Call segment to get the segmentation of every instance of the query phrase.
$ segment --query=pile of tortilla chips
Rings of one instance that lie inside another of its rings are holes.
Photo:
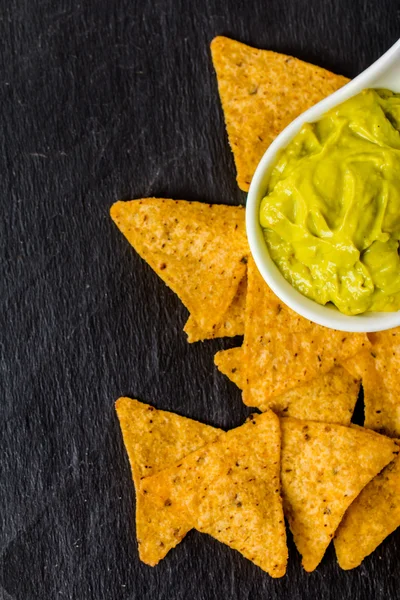
[[[243,336],[243,345],[216,353],[215,366],[242,390],[243,403],[262,412],[228,433],[127,398],[118,399],[117,410],[136,488],[136,526],[140,559],[153,566],[193,528],[209,535],[237,550],[274,577],[285,575],[287,559],[285,516],[307,571],[315,570],[333,537],[339,565],[346,570],[359,565],[400,523],[400,461],[396,439],[400,434],[400,403],[396,397],[400,382],[400,329],[370,334],[344,333],[319,326],[290,311],[268,288],[250,255],[246,237],[244,208],[167,199],[148,198],[113,204],[110,216],[138,253],[179,297],[190,313],[184,328],[189,342],[228,336]],[[274,137],[301,112],[346,83],[346,79],[288,56],[254,49],[226,38],[217,37],[211,47],[229,139],[234,155],[239,186],[246,191],[259,159]],[[364,391],[365,417],[364,429],[350,424],[361,383]]]
[[[398,446],[395,441],[366,429],[286,417],[280,419],[270,410],[258,415],[252,415],[242,427],[225,432],[172,413],[157,410],[153,407],[128,398],[119,398],[116,407],[136,489],[136,529],[141,560],[153,566],[178,544],[189,530],[194,528],[213,537],[241,553],[275,578],[285,575],[288,556],[284,517],[288,520],[297,547],[303,558],[303,566],[308,571],[314,570],[321,560],[345,513],[351,511],[353,501],[368,490],[368,484],[379,486],[375,477],[383,468],[390,469],[398,455]]]

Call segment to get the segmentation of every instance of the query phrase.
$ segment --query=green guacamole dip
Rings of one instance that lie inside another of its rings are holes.
[[[286,148],[281,152],[272,171],[266,196],[262,201],[260,209],[260,221],[271,257],[287,280],[304,295],[324,305],[331,302],[343,313],[353,315],[369,311],[394,311],[400,309],[400,262],[399,251],[400,227],[400,95],[386,90],[369,89],[345,102],[325,115],[319,122],[305,125]]]

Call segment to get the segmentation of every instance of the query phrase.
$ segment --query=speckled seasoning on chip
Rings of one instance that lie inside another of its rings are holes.
[[[369,333],[368,337],[371,345],[370,349],[345,362],[344,366],[354,375],[361,378],[364,392],[365,418],[364,426],[393,437],[400,437],[400,403],[398,393],[400,386],[400,327],[380,332]]]
[[[349,425],[351,420],[360,389],[360,379],[348,373],[344,367],[338,366],[325,374],[312,380],[311,382],[300,385],[282,394],[266,400],[255,407],[262,411],[272,410],[278,415],[344,425]],[[243,357],[242,347],[219,351],[214,357],[214,361],[218,369],[236,384],[239,388],[243,390],[247,367]]]
[[[286,536],[280,491],[280,442],[281,438],[279,420],[271,411],[255,417],[249,422],[220,436],[217,441],[193,453],[172,467],[142,481],[141,491],[161,508],[166,507],[176,513],[181,514],[201,532],[207,533],[236,550],[274,577],[282,577],[286,571],[287,555]]]
[[[340,567],[345,570],[352,569],[359,566],[366,556],[370,555],[383,541],[387,536],[400,526],[400,458],[397,457],[363,489],[361,493],[348,508],[337,530],[334,541],[335,550]]]
[[[222,337],[232,337],[244,334],[244,318],[247,289],[247,276],[245,275],[239,284],[237,291],[230,305],[223,316],[221,321],[210,329],[206,330],[198,325],[194,318],[191,315],[183,328],[188,337],[189,343]]]
[[[151,406],[128,398],[120,398],[116,403],[116,410],[119,420],[125,446],[130,463],[136,492],[136,532],[139,550],[139,556],[142,561],[152,566],[156,565],[168,552],[171,548],[175,547],[192,527],[180,514],[154,507],[144,496],[138,493],[141,479],[169,467],[191,452],[216,439],[221,432],[217,429],[169,412],[158,410]]]
[[[267,399],[272,398],[324,374],[370,345],[366,334],[345,333],[320,326],[299,316],[278,300],[262,278],[252,258],[248,259],[248,290],[245,315],[244,360],[247,370],[245,385],[243,391],[243,401],[249,406],[259,406],[264,404]]]
[[[313,571],[319,564],[346,510],[361,491],[398,453],[398,447],[395,441],[362,428],[352,428],[336,425],[289,419],[281,419],[282,437],[282,462],[281,469],[284,510],[297,547],[302,557],[302,563],[305,571]]]
[[[277,135],[292,121],[303,112],[347,83],[348,79],[311,64],[304,62],[293,57],[271,51],[257,49],[219,35],[211,43],[212,58],[217,77],[219,93],[224,114],[227,131],[236,166],[238,186],[243,190],[247,191],[256,168],[264,153]]]
[[[243,207],[210,204],[155,198],[147,198],[125,202],[116,202],[111,209],[111,216],[118,227],[139,254],[178,296],[190,312],[197,325],[207,332],[214,329],[222,322],[236,294],[240,283],[245,275],[248,251]]]

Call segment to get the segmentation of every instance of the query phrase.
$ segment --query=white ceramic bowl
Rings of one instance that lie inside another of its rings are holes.
[[[365,71],[345,86],[305,112],[292,122],[274,141],[266,151],[258,166],[252,179],[247,199],[246,212],[246,229],[251,252],[259,270],[264,279],[277,296],[288,306],[302,316],[318,324],[338,330],[354,332],[372,332],[392,328],[400,325],[400,311],[392,312],[371,312],[353,316],[346,316],[333,306],[323,306],[305,297],[292,286],[282,275],[270,257],[259,221],[259,205],[266,192],[271,168],[275,163],[277,152],[286,146],[301,128],[304,123],[316,122],[329,110],[367,88],[385,88],[400,93],[400,39],[386,53]]]

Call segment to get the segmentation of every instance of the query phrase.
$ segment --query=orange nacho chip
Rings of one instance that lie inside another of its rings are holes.
[[[347,570],[359,566],[365,557],[372,553],[387,536],[400,526],[400,458],[397,457],[363,489],[361,493],[348,508],[335,535],[334,544],[338,561],[341,568]]]
[[[275,397],[271,398],[257,407],[262,411],[270,409],[280,416],[285,416],[308,420],[345,425],[349,425],[355,408],[360,388],[360,380],[353,377],[340,365],[325,374]]]
[[[351,372],[362,378],[364,392],[365,420],[364,426],[394,437],[400,437],[400,401],[398,391],[400,387],[400,327],[394,329],[368,334],[371,345],[370,351],[361,354],[346,362],[344,366]]]
[[[300,114],[347,83],[349,79],[289,56],[270,51],[256,49],[225,37],[216,37],[211,44],[212,58],[218,81],[218,87],[230,144],[233,152],[237,171],[237,181],[240,188],[247,192],[255,170],[265,151],[277,135]]]
[[[277,396],[328,372],[335,366],[366,348],[369,344],[366,334],[345,333],[320,326],[299,316],[278,300],[262,278],[252,258],[248,259],[248,289],[245,318],[244,357],[247,373],[243,394],[243,401],[249,406],[263,406],[267,399]]]
[[[364,426],[369,429],[374,430],[389,435],[395,435],[396,426],[394,422],[396,410],[393,410],[396,403],[396,395],[387,390],[383,379],[376,368],[376,363],[372,354],[373,350],[369,349],[356,355],[356,356],[344,363],[345,368],[351,373],[361,379],[363,388],[364,400]]]
[[[156,510],[153,504],[144,496],[138,493],[141,479],[147,475],[151,475],[169,467],[188,454],[216,439],[221,432],[214,428],[169,412],[158,410],[146,404],[127,398],[121,398],[115,403],[124,442],[130,463],[136,492],[136,529],[140,560],[154,567],[171,549],[176,546],[191,528],[181,515],[161,508]]]
[[[313,571],[321,561],[327,548],[347,509],[362,490],[398,453],[398,447],[394,441],[359,427],[351,428],[336,425],[289,419],[281,419],[282,441],[282,463],[281,467],[282,491],[285,515],[288,519],[295,543],[302,557],[302,564],[306,571]]]
[[[202,329],[197,323],[191,315],[184,328],[185,333],[187,334],[189,343],[222,337],[231,337],[244,334],[244,318],[247,290],[247,277],[245,276],[240,282],[236,293],[221,322],[215,325],[212,329],[206,330]]]
[[[179,297],[199,326],[205,330],[210,330],[221,322],[237,291],[239,283],[245,275],[248,250],[245,228],[245,210],[241,207],[205,204],[197,202],[177,201],[164,199],[148,198],[126,202],[116,202],[111,208],[111,217],[138,253]]]
[[[220,351],[215,354],[214,358],[214,362],[220,372],[227,376],[232,382],[236,384],[238,388],[242,390],[244,386],[244,382],[246,371],[246,366],[243,360],[243,351],[241,346],[229,349]]]
[[[279,420],[271,411],[258,416],[242,426],[221,435],[217,441],[188,456],[173,467],[142,481],[141,491],[159,506],[187,516],[188,520],[201,532],[207,533],[240,552],[274,577],[283,576],[286,570],[287,554],[286,537],[280,492],[280,433]]]
[[[359,393],[360,385],[360,380],[348,373],[345,368],[338,366],[327,373],[278,396],[269,399],[255,407],[264,412],[270,409],[280,416],[285,416],[309,420],[345,425],[349,425]],[[214,357],[214,361],[218,369],[230,379],[242,390],[244,385],[243,381],[246,376],[246,365],[244,361],[242,348],[234,348],[218,352]]]

